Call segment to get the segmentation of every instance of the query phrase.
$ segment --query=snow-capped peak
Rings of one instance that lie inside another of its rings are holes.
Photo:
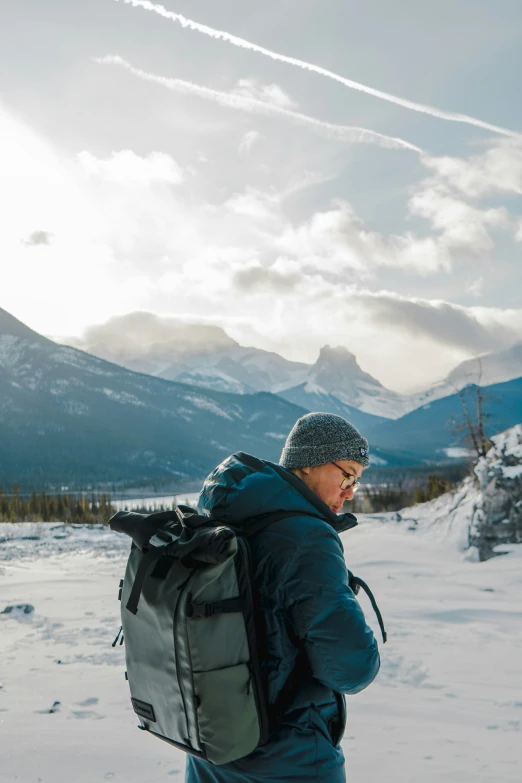
[[[392,418],[396,418],[402,414],[406,399],[399,394],[387,389],[376,379],[360,367],[354,354],[346,348],[341,346],[333,347],[326,345],[321,350],[317,360],[308,373],[307,382],[307,391],[320,389],[321,393],[326,392],[334,396],[349,406],[357,408],[366,413]]]

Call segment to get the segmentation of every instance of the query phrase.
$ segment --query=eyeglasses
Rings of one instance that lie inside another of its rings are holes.
[[[342,468],[334,462],[330,463],[334,465],[342,472],[344,477],[341,483],[340,487],[343,491],[351,487],[355,493],[359,489],[360,483],[358,479],[353,475],[345,472],[343,468]]]

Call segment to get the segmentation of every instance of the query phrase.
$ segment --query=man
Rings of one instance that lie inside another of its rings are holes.
[[[357,523],[351,514],[338,515],[345,500],[351,500],[364,468],[369,465],[368,442],[342,417],[327,413],[309,413],[297,421],[287,439],[278,465],[238,453],[224,461],[207,479],[200,496],[198,511],[235,526],[267,512],[290,512],[251,538],[254,580],[267,631],[267,653],[263,665],[269,703],[277,717],[268,742],[240,760],[218,767],[196,758],[187,757],[186,783],[303,783],[308,780],[333,783],[345,783],[344,756],[339,745],[346,722],[344,694],[356,694],[370,684],[378,672],[380,660],[376,642],[349,584],[339,533]]]

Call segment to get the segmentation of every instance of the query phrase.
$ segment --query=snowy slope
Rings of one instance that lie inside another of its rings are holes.
[[[359,527],[342,535],[348,566],[371,584],[384,617],[390,641],[381,648],[382,668],[375,683],[356,697],[348,697],[348,721],[343,743],[349,780],[371,783],[385,778],[388,783],[519,783],[522,737],[522,689],[520,685],[520,659],[522,648],[522,553],[513,546],[511,554],[481,563],[465,561],[447,527],[444,536],[437,536],[436,527],[419,521],[417,533],[408,529],[409,524],[362,516]],[[110,780],[128,783],[183,781],[184,754],[138,731],[124,676],[124,647],[110,647],[119,626],[117,588],[128,551],[128,540],[101,528],[71,528],[43,525],[1,525],[0,574],[0,611],[7,605],[30,603],[35,612],[0,614],[2,661],[0,697],[1,783],[92,783]],[[377,625],[365,596],[360,599],[370,624]]]
[[[446,378],[439,383],[428,389],[413,395],[408,399],[407,408],[408,412],[437,399],[453,394],[467,385],[478,383],[480,377],[480,385],[485,386],[502,383],[522,377],[522,342],[502,351],[493,352],[480,357],[480,361],[476,359],[471,359],[463,362],[451,371]]]
[[[382,520],[402,527],[434,542],[443,542],[452,548],[464,553],[468,559],[486,559],[501,551],[504,545],[522,544],[522,424],[519,424],[492,438],[494,445],[478,462],[474,469],[474,476],[469,476],[453,491],[447,493],[432,501],[403,509],[399,512],[380,515]]]
[[[176,382],[198,386],[204,388],[228,393],[241,394],[250,394],[255,393],[255,389],[239,381],[230,375],[214,367],[202,367],[191,370],[187,370],[176,375]]]

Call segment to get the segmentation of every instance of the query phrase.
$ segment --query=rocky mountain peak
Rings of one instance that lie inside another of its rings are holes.
[[[316,366],[330,362],[334,362],[337,364],[341,364],[350,365],[360,369],[355,355],[344,346],[335,346],[325,345],[320,350],[319,356],[316,362]]]
[[[343,346],[332,347],[327,345],[320,349],[319,357],[311,369],[308,378],[309,382],[325,387],[331,392],[340,389],[347,393],[354,392],[359,389],[359,383],[363,381],[373,386],[382,388],[381,383],[360,368],[355,355]]]
[[[0,307],[0,338],[5,336],[42,341],[46,339],[31,329],[12,315]]]

